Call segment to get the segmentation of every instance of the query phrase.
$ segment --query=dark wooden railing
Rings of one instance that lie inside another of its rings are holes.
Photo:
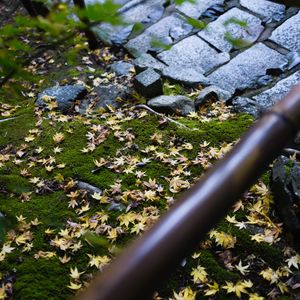
[[[278,103],[271,109],[258,121],[254,125],[231,151],[221,160],[192,188],[180,199],[168,213],[164,216],[147,232],[131,244],[92,284],[87,291],[80,295],[77,299],[94,300],[140,300],[149,299],[157,287],[161,284],[168,273],[179,265],[180,261],[192,251],[221,217],[225,215],[229,209],[243,192],[259,177],[287,143],[292,139],[299,129],[300,125],[300,84],[288,94],[284,100]]]

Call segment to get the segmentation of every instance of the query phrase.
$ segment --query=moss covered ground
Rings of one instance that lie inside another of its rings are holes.
[[[75,114],[64,116],[54,110],[39,110],[34,108],[34,100],[14,109],[16,102],[2,109],[3,119],[8,113],[16,119],[0,122],[0,211],[4,217],[1,239],[0,265],[1,295],[15,299],[68,299],[88,285],[96,271],[102,270],[131,239],[145,231],[164,212],[169,208],[183,191],[192,185],[203,172],[217,159],[221,158],[249,127],[253,121],[248,115],[232,115],[229,109],[219,103],[209,105],[204,109],[187,117],[175,118],[187,127],[181,127],[164,119],[129,106],[115,111],[80,116]],[[259,299],[284,297],[292,300],[294,293],[288,281],[298,266],[299,256],[285,241],[280,222],[274,215],[272,200],[268,188],[263,181],[259,181],[234,207],[230,213],[211,231],[192,256],[186,258],[186,262],[174,272],[165,286],[157,292],[154,299]],[[80,189],[76,186],[80,180],[101,189],[102,193]]]

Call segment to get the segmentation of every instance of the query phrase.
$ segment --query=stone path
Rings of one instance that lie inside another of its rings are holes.
[[[300,82],[300,14],[299,9],[282,5],[271,1],[263,0],[196,0],[194,4],[186,2],[181,5],[176,5],[163,0],[118,0],[123,5],[120,12],[129,24],[115,27],[105,24],[100,26],[94,30],[109,44],[122,45],[136,58],[134,62],[138,73],[148,68],[152,68],[163,77],[192,86],[200,84],[210,90],[214,87],[224,91],[223,95],[227,95],[225,100],[234,105],[237,111],[245,111],[257,116],[260,111],[270,106],[285,95],[294,84]],[[138,34],[133,31],[135,21],[144,24],[144,30]],[[196,20],[196,24],[207,24],[203,30],[194,25]]]

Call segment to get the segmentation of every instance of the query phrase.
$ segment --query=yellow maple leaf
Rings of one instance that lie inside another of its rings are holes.
[[[199,265],[197,268],[193,268],[191,274],[192,277],[193,275],[193,279],[194,283],[203,283],[207,281],[207,275],[208,275],[206,271],[205,272],[205,268]]]
[[[5,254],[7,253],[11,253],[15,248],[10,246],[10,245],[9,243],[5,243],[2,248],[1,252]]]
[[[227,291],[227,293],[234,293],[236,294],[238,298],[240,298],[242,293],[248,294],[247,288],[251,288],[253,285],[253,283],[249,280],[246,280],[242,281],[238,281],[238,282],[234,284],[233,282],[227,282],[226,280],[226,285],[225,285],[221,287]]]
[[[82,286],[82,284],[81,283],[77,284],[79,283],[70,282],[70,283],[67,287],[73,290],[77,290],[81,288]]]
[[[55,144],[61,143],[65,138],[63,133],[57,133],[53,136],[53,140]]]
[[[31,141],[35,140],[35,136],[31,135],[29,135],[23,139],[27,142],[33,142]]]
[[[146,190],[144,193],[145,200],[146,199],[152,201],[156,200],[157,199],[156,192],[157,191],[150,190]]]
[[[71,258],[66,256],[66,255],[65,253],[63,257],[59,257],[60,262],[63,264],[64,264],[68,263],[71,259]]]
[[[207,283],[208,288],[205,291],[205,296],[213,296],[219,291],[219,287],[218,283],[214,281],[214,283],[212,284]]]
[[[278,282],[279,278],[279,276],[272,268],[268,268],[264,270],[263,270],[259,273],[265,280],[270,281],[271,284],[274,283]]]
[[[221,246],[227,249],[232,248],[234,248],[236,241],[236,237],[224,232],[219,232],[214,230],[210,232],[210,238],[214,238],[216,243]]]
[[[242,261],[240,260],[237,266],[236,264],[235,267],[242,275],[246,275],[249,271],[248,269],[250,265],[249,264],[244,266],[242,265]]]
[[[88,265],[92,267],[93,266],[100,269],[104,266],[108,264],[110,262],[110,258],[109,257],[105,255],[106,256],[96,256],[89,254],[87,254],[90,259]]]
[[[54,234],[54,230],[49,228],[47,228],[44,232],[48,235]]]
[[[56,254],[55,252],[45,251],[40,251],[34,255],[35,260],[36,259],[43,258],[48,259],[53,257],[57,255]]]
[[[296,268],[296,269],[300,269],[299,268],[298,264],[300,263],[300,255],[295,255],[285,260],[288,264],[289,269],[292,266]]]
[[[128,228],[129,224],[134,222],[136,218],[136,214],[135,214],[131,212],[128,212],[130,213],[120,215],[117,219],[119,220],[120,224],[120,226],[125,225],[126,228]]]
[[[187,287],[183,289],[177,294],[176,292],[173,292],[174,296],[174,300],[195,300],[196,298],[196,292],[191,289],[190,287]]]
[[[249,300],[264,300],[264,297],[260,296],[256,293],[252,294],[249,294]]]
[[[70,277],[75,280],[78,280],[80,277],[80,275],[86,273],[84,272],[78,272],[78,270],[76,266],[73,270],[73,268],[70,268]]]
[[[101,193],[94,192],[94,194],[90,196],[92,197],[92,198],[97,200],[101,200],[102,196],[101,197]]]
[[[139,222],[140,223],[135,224],[133,227],[130,232],[133,233],[139,234],[140,233],[145,230],[145,225],[143,223]]]
[[[181,179],[180,177],[176,176],[170,180],[170,185],[169,190],[173,193],[177,193],[181,191],[182,189],[186,189],[190,188],[190,183],[187,181]]]

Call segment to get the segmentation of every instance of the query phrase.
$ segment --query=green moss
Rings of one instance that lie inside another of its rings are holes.
[[[265,173],[261,175],[260,179],[265,185],[269,186],[270,182],[270,172],[269,171],[265,172]]]
[[[148,177],[153,179],[155,178],[158,182],[163,183],[165,183],[165,181],[160,180],[165,176],[169,176],[169,174],[170,170],[164,165],[158,162],[153,161],[153,162],[148,163],[144,169],[141,170],[145,171]]]
[[[28,192],[33,189],[31,187],[31,186],[28,181],[20,176],[16,175],[1,175],[0,178],[0,187],[10,193],[15,193],[20,194],[23,192]]]
[[[24,142],[24,138],[30,128],[31,130],[34,126],[35,121],[35,117],[32,111],[30,112],[26,112],[17,116],[16,118],[8,121],[2,122],[0,124],[0,148],[3,147],[8,144],[18,145]]]
[[[35,260],[34,258],[26,257],[22,263],[16,267],[16,281],[14,284],[14,299],[26,300],[37,299],[68,299],[72,294],[66,287],[69,283],[69,275],[68,277],[64,266],[60,264],[58,258],[53,258],[48,260],[44,259]]]
[[[14,285],[14,299],[65,299],[71,296],[71,292],[65,286],[69,284],[69,278],[66,273],[67,267],[60,264],[57,258],[48,260],[42,259],[36,260],[31,257],[39,250],[48,251],[53,250],[43,232],[49,227],[58,231],[65,226],[66,221],[70,219],[76,221],[77,217],[73,209],[68,207],[68,199],[63,191],[56,191],[42,195],[33,194],[29,202],[23,203],[18,199],[17,195],[9,197],[5,194],[0,194],[0,211],[16,223],[15,216],[21,214],[25,216],[27,221],[37,218],[44,222],[33,229],[33,251],[28,254],[22,254],[18,249],[9,255],[0,269],[3,273],[16,268],[17,279]],[[65,163],[66,167],[62,169],[54,169],[52,173],[47,173],[40,164],[30,170],[33,176],[50,179],[59,173],[66,177],[87,182],[102,189],[107,189],[118,179],[122,179],[122,190],[137,188],[134,174],[117,173],[105,167],[101,167],[96,173],[91,171],[96,168],[93,160],[103,158],[112,159],[118,155],[116,151],[121,150],[121,154],[138,156],[142,158],[150,156],[137,150],[125,147],[125,143],[119,141],[112,134],[91,153],[81,153],[87,142],[86,134],[89,127],[78,121],[50,125],[49,120],[45,120],[42,125],[42,134],[29,144],[28,155],[32,154],[34,148],[41,146],[45,149],[37,158],[44,158],[50,155],[55,156],[57,163]],[[219,146],[224,142],[231,142],[239,139],[242,134],[252,123],[252,118],[246,115],[238,115],[232,119],[221,122],[216,120],[206,123],[201,123],[197,120],[179,119],[180,122],[191,128],[197,128],[195,131],[185,129],[171,123],[162,128],[159,124],[157,116],[150,115],[141,119],[131,120],[121,125],[123,130],[130,128],[136,137],[134,141],[139,150],[145,149],[148,145],[152,144],[151,137],[155,131],[162,134],[164,143],[157,146],[162,151],[166,152],[171,138],[176,137],[192,144],[194,148],[190,151],[181,152],[192,160],[199,151],[199,145],[205,141],[209,141],[211,146]],[[178,290],[181,286],[191,285],[191,269],[199,264],[204,267],[211,277],[219,283],[241,280],[239,274],[226,270],[210,250],[202,250],[199,259],[188,262],[188,268],[178,268],[164,287],[162,294],[169,298],[171,289]],[[274,266],[283,260],[280,251],[273,247],[263,243],[259,244],[251,241],[249,231],[241,230],[224,222],[219,224],[219,229],[237,236],[237,244],[232,251],[242,257],[250,252]],[[33,128],[35,120],[33,113],[20,114],[20,120],[12,125],[0,124],[0,129],[4,128],[7,132],[5,139],[0,136],[0,144],[23,142],[28,130]],[[6,164],[11,167],[11,174],[0,177],[0,186],[5,188],[8,192],[18,194],[25,191],[33,191],[35,187],[26,180],[18,175],[22,166],[16,166],[11,162]],[[138,169],[146,173],[145,179],[154,178],[168,190],[168,185],[164,177],[170,176],[171,168],[153,159]],[[87,246],[83,239],[84,248],[72,256],[72,264],[85,268],[87,264],[87,252],[101,255],[106,253],[105,247],[91,248]],[[109,225],[118,226],[117,218],[121,212],[107,211],[110,205],[100,205],[94,200],[88,215],[103,208],[109,215]],[[58,154],[54,154],[53,149],[55,145],[52,138],[57,131],[65,134],[65,140],[58,145],[64,150]],[[126,234],[117,239],[117,246],[122,247],[132,239],[134,235]],[[190,169],[194,177],[200,175],[203,169],[193,165]],[[163,200],[150,203],[164,211],[165,205]],[[220,299],[231,299],[223,290],[220,294]],[[150,202],[141,202],[135,211],[140,210]],[[94,119],[95,125],[103,122]],[[68,133],[69,129],[73,129],[73,133]],[[175,87],[177,92],[182,87]]]
[[[6,195],[0,194],[0,209],[3,213],[9,217],[14,218],[16,214],[26,216],[28,220],[32,220],[36,218],[43,222],[43,227],[58,227],[62,225],[69,218],[75,217],[75,213],[68,209],[68,203],[66,198],[63,192],[56,192],[48,194],[42,195],[37,195],[33,194],[31,199],[29,202],[23,203],[16,197],[12,197],[8,198]]]
[[[200,131],[193,131],[182,128],[177,126],[173,124],[171,125],[178,136],[183,137],[195,144],[201,143],[205,140],[211,143],[212,146],[217,146],[225,142],[229,143],[234,141],[240,138],[243,133],[248,129],[253,122],[253,119],[249,115],[241,114],[222,122],[220,121],[213,121],[204,123],[200,123],[196,120],[188,120],[182,119],[180,122],[188,126],[189,127],[198,129]]]
[[[186,93],[186,89],[182,85],[178,84],[171,84],[167,81],[165,81],[163,85],[163,94],[166,95],[181,95]]]
[[[239,275],[223,268],[216,260],[213,255],[209,250],[202,250],[200,255],[198,259],[198,264],[205,268],[208,273],[218,282],[223,283],[225,283],[225,281],[234,281],[239,279]]]
[[[267,262],[271,267],[276,268],[282,264],[283,260],[283,256],[281,250],[275,247],[264,242],[260,243],[254,242],[256,241],[251,240],[251,233],[247,230],[241,230],[231,224],[229,224],[225,221],[221,221],[217,227],[217,230],[226,232],[233,235],[237,237],[237,242],[234,249],[240,255],[242,259],[244,255],[247,256],[250,248],[251,251],[255,256],[260,258]]]
[[[135,136],[135,143],[140,147],[138,148],[142,149],[149,145],[151,136],[154,132],[159,131],[158,124],[158,117],[156,116],[151,115],[146,118],[139,119],[135,119],[130,121],[124,125],[123,126],[124,129],[129,128],[131,128]]]

